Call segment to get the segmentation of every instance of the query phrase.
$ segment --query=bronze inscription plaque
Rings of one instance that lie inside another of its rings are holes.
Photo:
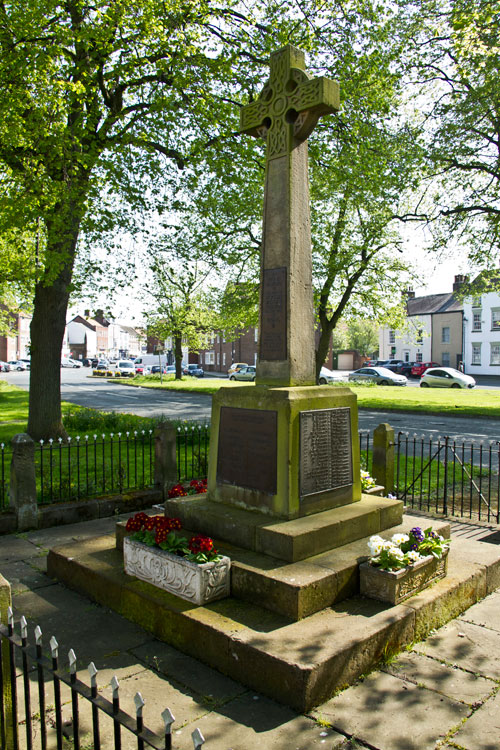
[[[261,307],[261,322],[259,359],[273,361],[286,360],[287,356],[287,271],[286,267],[270,269],[264,269],[263,273]]]
[[[345,407],[309,411],[300,412],[300,496],[305,496],[345,487],[353,483],[350,408]]]
[[[277,411],[227,407],[221,407],[217,464],[217,482],[226,483],[259,491],[269,494],[276,494],[277,488]]]

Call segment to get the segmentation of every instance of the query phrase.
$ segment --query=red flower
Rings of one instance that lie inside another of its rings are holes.
[[[188,545],[190,550],[193,554],[197,554],[201,552],[215,552],[213,541],[211,538],[202,535],[198,535],[191,538]]]
[[[126,530],[131,531],[140,531],[143,527],[148,518],[148,516],[143,512],[139,512],[133,516],[128,519],[126,525]]]
[[[181,528],[181,522],[179,518],[173,518],[165,517],[166,524],[165,525],[168,531],[176,530],[180,530]]]

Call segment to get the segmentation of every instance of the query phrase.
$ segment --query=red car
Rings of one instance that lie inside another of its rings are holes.
[[[417,363],[412,367],[411,374],[416,377],[421,377],[425,372],[428,368],[435,367],[440,367],[441,365],[435,362],[420,362],[422,363]]]

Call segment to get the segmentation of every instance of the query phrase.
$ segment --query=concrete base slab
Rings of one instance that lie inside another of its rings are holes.
[[[121,554],[115,549],[113,536],[107,536],[74,544],[49,552],[48,573],[145,628],[167,643],[215,668],[227,676],[300,711],[306,711],[328,699],[338,690],[354,683],[359,676],[371,670],[382,658],[394,653],[465,609],[485,595],[488,575],[492,575],[491,568],[500,566],[500,559],[481,561],[479,551],[472,556],[477,561],[464,564],[463,559],[450,554],[449,575],[421,594],[393,608],[361,597],[354,597],[296,622],[249,602],[229,598],[204,607],[197,607],[124,574]],[[500,653],[498,646],[489,645],[488,653]],[[450,717],[455,711],[451,702]]]

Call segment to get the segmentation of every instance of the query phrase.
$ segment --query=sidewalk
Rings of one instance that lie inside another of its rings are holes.
[[[0,538],[0,572],[11,583],[16,626],[22,614],[27,618],[30,641],[36,624],[41,626],[45,649],[52,634],[58,639],[61,665],[66,666],[68,649],[74,648],[78,661],[79,678],[88,684],[87,664],[93,660],[98,670],[98,688],[110,699],[110,679],[115,673],[120,681],[120,707],[134,716],[133,696],[139,690],[145,699],[144,720],[146,727],[162,734],[161,712],[168,706],[175,716],[173,748],[183,750],[193,747],[191,733],[197,725],[205,737],[205,750],[302,750],[318,747],[334,750],[349,750],[366,747],[376,750],[427,750],[461,748],[468,750],[499,750],[500,741],[500,589],[420,643],[393,659],[388,653],[386,665],[314,710],[309,716],[303,716],[243,686],[154,638],[146,631],[48,578],[45,573],[47,549],[75,541],[113,533],[119,516]],[[81,747],[92,748],[89,735]],[[70,716],[70,704],[65,705],[65,719]],[[103,736],[112,737],[111,730],[104,727]],[[457,527],[457,544],[463,530]],[[137,746],[133,740],[123,747]],[[52,735],[49,748],[56,746]],[[104,750],[113,744],[102,744]]]

